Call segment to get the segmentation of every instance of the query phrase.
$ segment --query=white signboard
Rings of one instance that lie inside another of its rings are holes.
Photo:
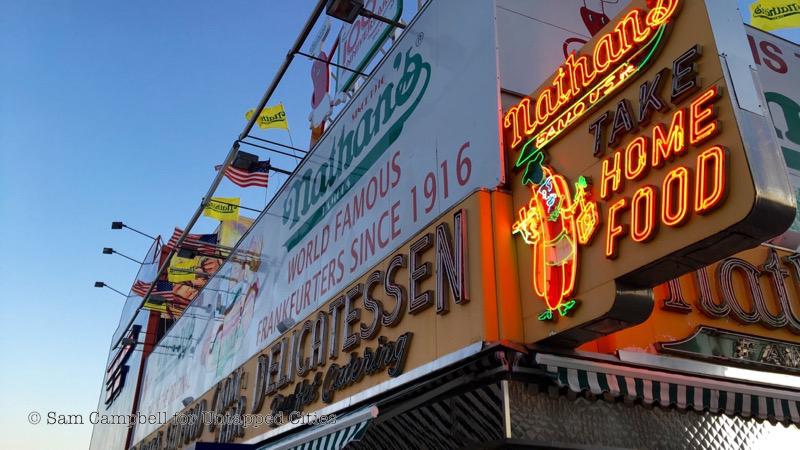
[[[197,397],[279,337],[279,322],[299,322],[448,209],[479,188],[494,188],[503,181],[498,123],[500,117],[493,2],[476,2],[469,8],[452,8],[445,2],[434,1],[410,26],[309,156],[291,177],[242,241],[236,253],[220,270],[148,359],[140,403],[142,414],[164,413],[169,416],[183,408],[182,399]],[[140,440],[160,425],[137,425],[134,442]]]
[[[362,16],[358,16],[352,24],[344,23],[340,32],[336,64],[361,73],[378,50],[382,46],[392,30],[392,26],[380,21]],[[402,0],[367,0],[363,7],[377,15],[398,21],[402,13]],[[343,92],[350,88],[358,76],[355,72],[337,67],[337,92]]]
[[[748,41],[762,84],[764,98],[769,109],[778,139],[789,173],[790,180],[795,190],[795,200],[800,198],[800,46],[769,33],[747,26]],[[794,249],[800,248],[800,204],[798,204],[798,215],[788,232],[774,241],[782,246]]]
[[[548,79],[571,52],[580,50],[585,43],[627,6],[628,0],[497,0],[497,23],[499,47],[500,70],[503,88],[526,95],[535,90]]]

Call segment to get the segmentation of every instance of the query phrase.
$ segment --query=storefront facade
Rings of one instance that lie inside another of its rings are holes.
[[[618,2],[598,16],[578,2],[482,2],[460,9],[436,0],[427,3],[247,234],[224,266],[145,360],[137,413],[155,420],[134,426],[128,445],[136,450],[206,448],[392,448],[521,447],[740,448],[800,432],[800,255],[787,249],[797,208],[785,161],[792,161],[796,122],[770,120],[771,104],[790,104],[773,91],[766,100],[759,69],[776,58],[759,54],[764,37],[743,25],[733,2],[674,0]]]

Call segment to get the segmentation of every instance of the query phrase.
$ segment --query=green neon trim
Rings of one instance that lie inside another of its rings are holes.
[[[626,64],[630,64],[630,61],[635,59],[643,52],[649,49],[649,51],[638,65],[636,65],[634,73],[638,73],[648,64],[655,54],[658,49],[666,31],[667,23],[660,26],[649,43],[634,54],[626,62],[622,64],[613,72],[598,82],[595,87],[599,86],[603,81],[614,75]],[[573,123],[567,126],[549,139],[539,148],[535,149],[529,153],[527,149],[537,138],[544,130],[531,138],[520,148],[520,153],[514,166],[519,168],[535,155],[537,151],[540,151],[550,143],[578,122],[576,119]],[[616,92],[630,80],[634,78],[632,74],[613,90],[586,108],[581,117],[588,115],[591,112],[607,98]],[[577,100],[573,101],[567,109],[556,118],[550,121],[544,129],[557,122],[569,111],[571,107],[580,102],[587,96],[591,94],[596,89],[592,89],[586,93]]]

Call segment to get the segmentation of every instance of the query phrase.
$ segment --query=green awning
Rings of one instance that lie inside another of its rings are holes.
[[[685,410],[706,411],[783,423],[794,423],[800,425],[800,393],[793,391],[650,369],[624,364],[609,363],[573,357],[568,357],[539,353],[535,360],[553,375],[557,384],[577,393],[589,392],[599,396],[609,396],[614,399],[622,398],[635,399],[647,405],[673,406]]]
[[[316,425],[275,442],[263,446],[258,450],[338,450],[343,448],[351,442],[359,440],[362,436],[373,419],[378,415],[377,407],[372,406],[338,418],[334,421],[323,425]]]

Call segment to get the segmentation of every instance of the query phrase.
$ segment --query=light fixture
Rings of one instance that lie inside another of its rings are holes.
[[[194,398],[190,396],[185,398],[182,401],[182,403],[184,407],[188,407],[194,400]]]
[[[291,327],[295,325],[296,321],[292,318],[288,317],[278,322],[276,326],[277,330],[281,333],[283,333],[290,329]]]
[[[256,164],[257,164],[259,159],[257,155],[242,151],[238,151],[236,156],[230,165],[236,168],[244,170],[248,170]]]
[[[113,221],[111,225],[111,229],[116,230],[120,229],[125,228],[129,229],[139,234],[149,238],[153,240],[156,240],[156,238],[138,230],[128,226],[122,222],[120,221]]]
[[[145,264],[144,263],[114,250],[113,248],[105,247],[104,247],[102,251],[103,254],[117,254],[127,259],[137,263],[141,265],[141,264]]]
[[[95,288],[101,288],[105,287],[127,298],[128,296],[120,291],[116,289],[101,281],[97,281],[93,284]]]
[[[192,259],[198,256],[198,252],[196,250],[188,248],[182,247],[180,247],[177,252],[177,256],[181,258]]]
[[[338,19],[352,24],[359,15],[386,23],[392,26],[402,29],[406,28],[406,25],[388,18],[375,14],[364,7],[364,0],[329,0],[326,9],[326,14]]]

